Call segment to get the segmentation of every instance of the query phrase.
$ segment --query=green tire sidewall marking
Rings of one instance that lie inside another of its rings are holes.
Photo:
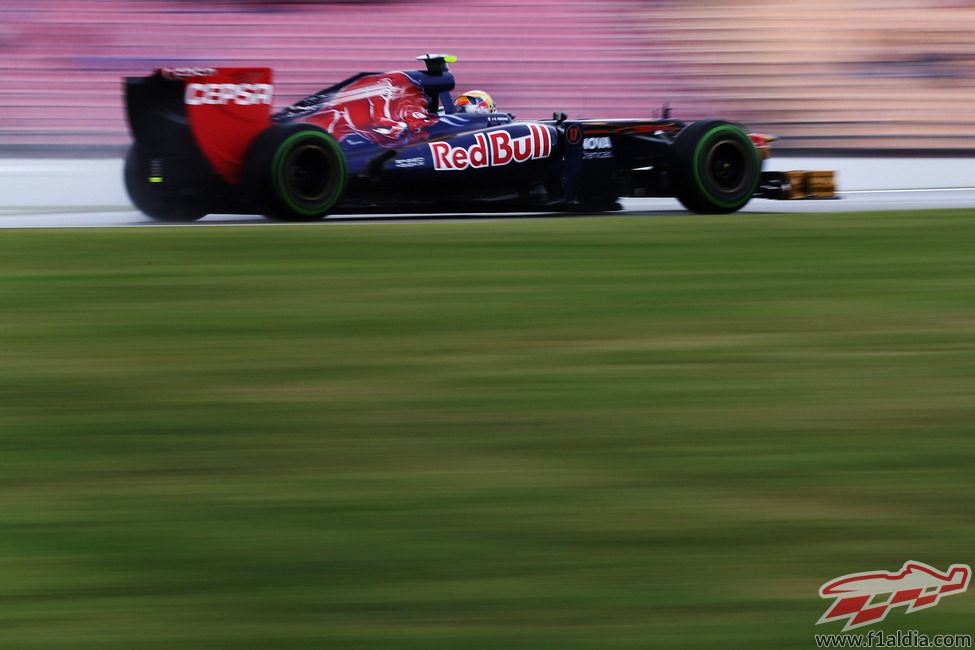
[[[272,186],[276,194],[286,205],[290,209],[297,213],[310,216],[329,210],[340,198],[346,182],[347,168],[342,152],[333,139],[324,133],[308,130],[293,134],[284,140],[278,148],[273,159],[271,168],[272,174]],[[298,205],[292,200],[287,191],[284,179],[284,162],[288,152],[295,143],[304,138],[313,138],[319,140],[328,148],[337,154],[339,178],[338,185],[339,191],[334,192],[332,197],[325,203],[310,209]]]
[[[732,202],[722,201],[713,196],[711,192],[705,187],[699,170],[701,159],[704,149],[702,145],[706,144],[712,136],[723,131],[727,131],[750,140],[743,130],[733,125],[726,124],[715,127],[707,132],[697,143],[692,159],[692,169],[695,182],[701,193],[717,206],[728,209],[740,207],[741,201]],[[760,174],[756,172],[754,181],[750,190],[746,196],[745,203],[753,195],[760,179]],[[760,169],[761,163],[757,152],[752,145],[751,150],[753,163],[756,169]]]

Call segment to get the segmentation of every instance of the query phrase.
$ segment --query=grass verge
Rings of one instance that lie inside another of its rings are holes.
[[[971,562],[975,402],[975,257],[971,254],[974,212],[579,219],[437,224],[5,231],[0,243],[0,648],[595,648],[810,647],[823,611],[818,585],[844,573],[898,568],[909,558],[937,566]],[[895,610],[880,627],[935,633],[971,632],[974,601],[965,593],[915,615]]]

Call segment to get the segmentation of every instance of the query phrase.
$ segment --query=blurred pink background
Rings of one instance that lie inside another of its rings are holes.
[[[741,121],[750,128],[784,136],[781,146],[800,149],[974,149],[975,137],[975,2],[832,0],[745,1],[509,0],[314,3],[75,0],[4,1],[0,8],[0,154],[37,150],[121,151],[129,139],[123,113],[120,77],[149,74],[154,67],[172,65],[267,65],[274,68],[278,108],[357,72],[421,67],[413,58],[423,52],[447,52],[461,57],[453,66],[459,91],[476,88],[490,91],[500,108],[523,118],[543,118],[561,110],[573,117],[654,117],[668,103],[678,119],[717,117]]]

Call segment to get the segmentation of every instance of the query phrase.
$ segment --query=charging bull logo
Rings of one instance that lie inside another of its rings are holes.
[[[343,88],[325,102],[319,112],[305,121],[317,124],[326,129],[337,141],[355,133],[377,145],[388,148],[401,146],[427,136],[425,129],[436,122],[437,118],[427,111],[428,100],[422,88],[405,73],[396,73],[366,76]]]
[[[835,602],[820,619],[817,624],[847,619],[843,631],[882,621],[891,608],[904,605],[909,613],[937,605],[942,596],[959,594],[967,590],[971,575],[970,565],[953,564],[945,574],[921,562],[909,561],[896,573],[877,571],[845,575],[823,584],[818,592],[821,598],[836,598]]]
[[[440,171],[503,166],[513,162],[522,163],[533,159],[546,158],[552,154],[553,144],[552,134],[547,127],[537,124],[528,124],[528,133],[522,136],[513,136],[507,129],[475,134],[473,145],[456,147],[446,142],[436,142],[428,144],[432,156],[434,169]]]

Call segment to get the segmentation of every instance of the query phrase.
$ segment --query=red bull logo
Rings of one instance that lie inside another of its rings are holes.
[[[436,142],[428,144],[432,156],[434,169],[439,171],[460,170],[502,166],[512,163],[522,163],[534,159],[546,158],[551,155],[553,147],[552,137],[548,128],[539,124],[528,124],[528,134],[521,136],[513,136],[507,129],[475,134],[473,145],[456,147],[446,142]]]
[[[906,614],[937,605],[942,596],[959,594],[967,590],[971,575],[970,565],[957,564],[951,565],[945,574],[921,562],[909,561],[897,572],[876,571],[844,575],[822,585],[818,593],[822,599],[836,598],[835,602],[820,619],[817,624],[846,619],[844,631],[883,621],[892,607],[907,606]]]

